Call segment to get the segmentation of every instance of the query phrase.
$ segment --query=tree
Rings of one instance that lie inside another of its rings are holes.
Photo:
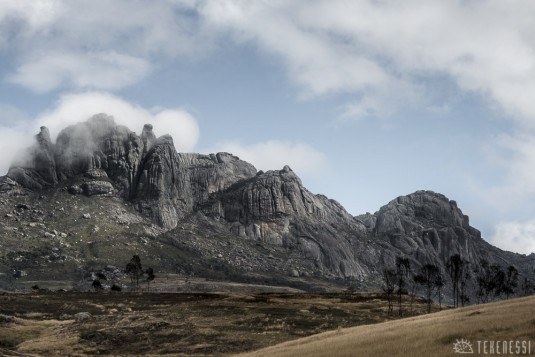
[[[457,303],[458,303],[460,299],[461,305],[463,308],[467,302],[468,303],[470,299],[467,293],[468,283],[472,280],[470,280],[472,276],[471,274],[470,267],[470,262],[466,260],[463,260],[462,267],[460,274],[460,283],[459,288],[460,286],[460,292]]]
[[[443,294],[442,291],[445,284],[444,280],[441,274],[439,274],[436,279],[435,284],[439,301],[439,311],[441,311],[441,306]]]
[[[433,294],[437,289],[439,285],[441,288],[443,285],[442,278],[438,267],[432,264],[426,264],[419,269],[419,274],[415,276],[414,280],[419,284],[423,286],[426,292],[426,296],[428,307],[428,313],[432,312],[431,311],[431,306]]]
[[[491,267],[492,277],[492,286],[494,293],[494,297],[497,298],[503,293],[504,293],[505,285],[506,275],[502,268],[498,265],[494,263]]]
[[[454,307],[458,307],[460,300],[463,307],[466,300],[460,297],[462,296],[466,297],[465,290],[468,282],[471,276],[469,270],[469,262],[461,258],[460,254],[453,254],[449,259],[446,264],[448,271],[450,277],[452,282],[452,293],[454,301]]]
[[[452,290],[453,300],[453,306],[458,308],[459,304],[459,281],[461,280],[461,276],[463,268],[463,261],[459,254],[453,254],[450,258],[446,264],[451,280],[451,284],[453,291]]]
[[[410,313],[412,314],[414,310],[413,308],[414,302],[417,296],[416,291],[418,283],[415,281],[414,276],[411,280],[410,278],[408,282],[409,287],[408,291],[409,295],[410,307]]]
[[[533,284],[526,276],[522,282],[521,289],[523,296],[528,296],[532,294],[533,292]]]
[[[502,289],[504,294],[506,295],[506,299],[509,299],[510,295],[514,294],[515,290],[518,285],[518,270],[513,266],[509,266],[506,271]]]
[[[406,280],[409,275],[410,271],[410,262],[408,258],[403,258],[398,256],[396,259],[396,272],[398,291],[399,315],[402,316],[402,293],[405,286]]]
[[[382,274],[383,286],[383,290],[387,296],[388,306],[388,314],[390,317],[393,313],[393,307],[394,293],[397,280],[397,275],[395,270],[391,269],[384,268]]]
[[[93,287],[95,291],[100,291],[104,289],[99,279],[94,279],[92,283],[92,287]]]
[[[481,260],[479,266],[474,269],[476,280],[478,287],[476,294],[478,301],[484,303],[488,302],[490,297],[492,296],[496,298],[500,296],[504,291],[504,287],[506,275],[500,266],[496,264],[491,265],[485,260]]]
[[[155,277],[154,273],[153,268],[149,267],[145,272],[145,273],[147,276],[146,280],[147,284],[147,291],[151,290],[150,289],[150,282],[154,280],[155,278]]]
[[[144,273],[144,272],[142,268],[140,257],[138,255],[134,255],[130,261],[126,266],[125,273],[130,276],[131,282],[135,289],[136,290],[138,289],[140,276],[141,277]]]

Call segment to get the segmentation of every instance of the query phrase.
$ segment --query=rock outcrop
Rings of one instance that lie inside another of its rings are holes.
[[[48,128],[42,127],[36,138],[37,143],[23,155],[23,160],[14,163],[7,176],[25,188],[32,190],[39,190],[66,183],[70,184],[69,193],[82,193],[88,196],[116,194],[126,200],[135,202],[140,212],[152,218],[154,222],[167,229],[173,229],[178,221],[207,199],[210,194],[223,189],[240,180],[254,176],[257,170],[251,165],[229,154],[221,153],[211,155],[191,154],[180,154],[176,152],[172,138],[167,135],[156,138],[152,125],[146,123],[140,136],[123,126],[116,124],[113,118],[105,114],[98,114],[87,121],[69,126],[59,133],[55,146],[51,143]],[[84,182],[78,182],[82,177]]]
[[[58,182],[56,171],[54,152],[55,152],[54,146],[51,141],[49,132],[46,127],[40,127],[40,133],[36,135],[36,143],[30,148],[24,152],[15,160],[10,169],[7,176],[19,183],[24,187],[31,189],[37,190],[56,185]]]
[[[337,202],[322,195],[314,195],[304,188],[299,177],[286,165],[282,170],[263,172],[247,180],[240,181],[219,194],[214,195],[206,212],[216,218],[227,222],[230,231],[239,236],[281,246],[293,251],[297,251],[314,262],[315,267],[325,275],[339,276],[364,280],[374,269],[365,263],[377,259],[377,254],[371,246],[364,246],[360,243],[367,235],[366,227],[359,221],[353,217]],[[358,258],[362,255],[366,256],[365,260]]]
[[[470,226],[468,217],[458,208],[456,202],[431,191],[420,191],[396,198],[375,213],[353,217],[339,203],[324,196],[313,194],[306,189],[297,175],[287,165],[281,170],[259,172],[250,164],[228,153],[209,154],[177,153],[170,135],[156,136],[150,123],[144,126],[140,135],[116,124],[112,117],[100,114],[85,122],[70,126],[59,133],[56,143],[52,143],[47,129],[43,127],[36,137],[36,142],[11,168],[7,176],[0,179],[0,193],[13,195],[59,187],[75,195],[98,196],[117,196],[172,236],[175,228],[192,217],[203,224],[190,229],[191,236],[197,234],[206,240],[211,234],[221,236],[220,232],[265,246],[284,256],[279,262],[286,275],[298,278],[304,272],[314,276],[367,282],[369,286],[379,286],[382,269],[393,266],[396,256],[408,256],[415,271],[423,264],[434,263],[446,274],[446,260],[455,253],[477,265],[482,259],[501,265],[514,265],[525,275],[533,274],[533,262],[524,256],[499,250],[483,240],[479,231]],[[217,259],[229,255],[233,248],[229,247],[229,252],[216,254]],[[240,253],[240,261],[248,261],[246,254]],[[268,263],[257,266],[267,269]]]

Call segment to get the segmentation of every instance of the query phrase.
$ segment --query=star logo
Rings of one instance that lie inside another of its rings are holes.
[[[460,340],[456,340],[456,341],[453,345],[453,349],[455,353],[464,354],[474,354],[473,350],[472,345],[469,340],[462,339]]]

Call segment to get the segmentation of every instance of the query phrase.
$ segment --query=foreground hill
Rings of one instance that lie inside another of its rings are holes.
[[[486,243],[452,199],[431,191],[420,191],[394,199],[375,213],[352,216],[336,201],[308,191],[290,167],[264,172],[228,153],[209,154],[178,153],[170,136],[156,137],[150,124],[145,125],[140,135],[123,126],[117,125],[112,117],[100,113],[85,122],[64,128],[54,144],[46,127],[36,137],[36,143],[15,161],[6,176],[0,178],[0,247],[0,289],[13,287],[6,280],[14,274],[18,282],[61,281],[68,287],[102,269],[118,275],[133,254],[139,254],[145,264],[154,267],[158,273],[174,273],[245,282],[274,284],[313,289],[321,279],[340,286],[361,289],[377,289],[381,284],[381,274],[384,268],[393,267],[396,256],[408,256],[414,271],[428,262],[437,265],[446,277],[446,260],[453,254],[459,254],[476,268],[484,260],[506,267],[513,264],[522,277],[534,279],[535,257],[505,252]]]
[[[467,349],[459,350],[470,354],[468,347],[459,341],[464,340],[470,342],[472,351],[475,355],[489,354],[494,355],[529,355],[535,353],[535,297],[529,297],[451,310],[367,326],[361,326],[324,333],[288,342],[240,356],[287,357],[291,356],[328,357],[373,356],[377,357],[388,356],[455,356],[454,346]],[[503,341],[507,342],[507,348],[514,348],[504,353]],[[496,346],[498,340],[500,347]]]

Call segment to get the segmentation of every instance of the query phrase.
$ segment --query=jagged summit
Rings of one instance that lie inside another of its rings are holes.
[[[504,252],[487,244],[453,200],[432,191],[419,191],[394,199],[374,213],[353,217],[339,203],[320,194],[312,194],[288,165],[279,170],[257,171],[254,166],[229,153],[220,153],[207,155],[177,152],[169,135],[156,136],[150,123],[143,126],[140,136],[124,126],[117,125],[112,117],[99,113],[87,121],[69,126],[60,132],[55,143],[51,143],[49,129],[42,127],[34,145],[25,152],[22,158],[14,162],[7,175],[0,179],[0,191],[6,198],[27,192],[30,204],[32,192],[39,196],[54,195],[58,192],[67,192],[73,197],[101,198],[101,205],[119,201],[134,209],[135,221],[149,220],[161,232],[166,232],[166,244],[175,244],[178,236],[188,244],[187,249],[198,249],[199,256],[215,255],[233,269],[308,278],[349,279],[365,286],[378,287],[383,267],[392,266],[396,256],[407,256],[415,268],[432,261],[446,274],[445,262],[453,254],[460,254],[474,263],[484,259],[492,263],[516,265],[524,274],[533,274],[533,262],[520,255]],[[228,237],[240,239],[240,249],[235,248]],[[192,227],[184,236],[184,225]],[[170,257],[170,268],[178,264]],[[254,248],[244,248],[250,241]],[[269,255],[267,263],[261,254]],[[214,245],[220,250],[214,253]]]

